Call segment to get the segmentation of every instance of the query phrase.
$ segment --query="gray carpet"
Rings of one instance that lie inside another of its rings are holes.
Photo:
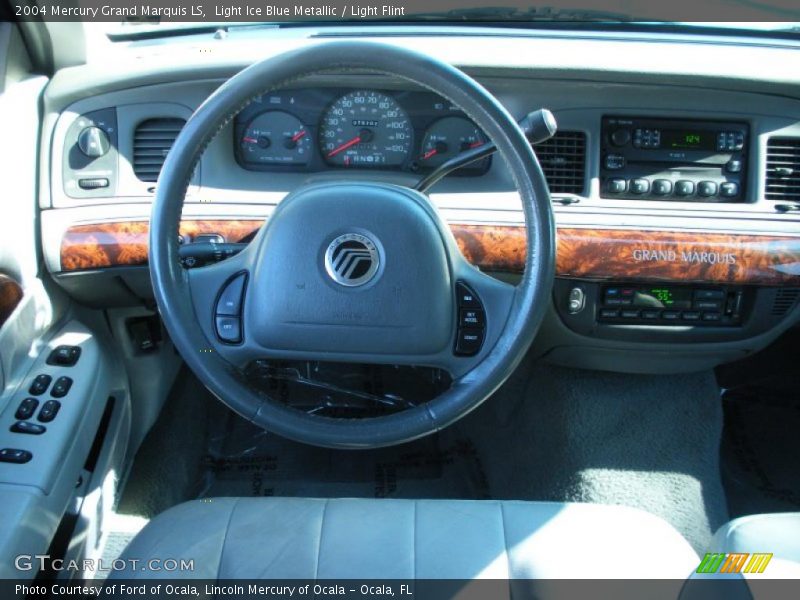
[[[237,495],[487,498],[599,502],[640,507],[670,521],[699,551],[705,548],[713,530],[728,518],[719,470],[719,447],[722,418],[718,391],[711,373],[665,377],[614,374],[562,369],[528,362],[489,400],[473,414],[440,434],[408,445],[371,452],[340,452],[307,447],[259,431],[225,410],[190,375],[179,387],[140,451],[119,511],[151,516],[176,503],[198,496]]]
[[[669,376],[628,375],[567,369],[527,362],[491,400],[455,426],[454,434],[468,436],[476,445],[488,475],[490,491],[495,498],[593,502],[634,506],[663,517],[680,531],[698,551],[705,549],[714,530],[727,520],[727,506],[720,476],[719,455],[722,416],[718,390],[712,373]]]

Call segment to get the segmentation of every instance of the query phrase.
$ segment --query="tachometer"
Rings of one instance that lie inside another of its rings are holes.
[[[486,138],[482,131],[471,121],[463,117],[452,116],[443,118],[437,121],[426,131],[421,150],[420,165],[424,167],[437,167],[462,152],[479,147],[486,142]],[[488,159],[484,159],[470,166],[471,169],[485,169],[488,165]]]
[[[304,165],[309,162],[311,155],[311,139],[306,128],[301,121],[294,116],[284,111],[267,111],[256,116],[247,126],[240,141],[242,150],[241,155],[245,162],[263,164]]]
[[[376,91],[355,91],[341,97],[331,105],[323,116],[320,128],[320,149],[328,164],[361,167],[394,167],[402,165],[409,157],[413,134],[410,121],[406,113],[392,97]]]

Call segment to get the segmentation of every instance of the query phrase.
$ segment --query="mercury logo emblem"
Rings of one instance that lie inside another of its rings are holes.
[[[326,270],[332,279],[343,286],[354,287],[365,284],[374,278],[380,265],[379,253],[375,243],[365,235],[354,233],[348,233],[335,238],[329,245],[325,254],[325,264]]]

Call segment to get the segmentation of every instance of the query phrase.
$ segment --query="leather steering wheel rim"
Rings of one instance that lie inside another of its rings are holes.
[[[170,336],[189,367],[215,396],[243,417],[272,432],[297,441],[332,448],[373,448],[407,442],[444,428],[477,407],[505,381],[526,353],[549,305],[554,276],[555,232],[549,194],[545,178],[530,145],[514,119],[491,94],[461,71],[429,56],[394,46],[368,42],[329,42],[300,49],[258,62],[238,73],[216,90],[193,114],[175,141],[161,171],[151,213],[149,266],[157,305]],[[209,142],[255,97],[315,74],[362,70],[398,77],[423,86],[456,104],[495,142],[512,175],[522,201],[527,240],[524,276],[514,291],[508,317],[496,343],[473,369],[454,380],[450,388],[438,397],[415,408],[380,417],[357,419],[339,419],[305,413],[287,406],[248,385],[241,370],[216,353],[200,352],[214,345],[197,321],[201,318],[193,304],[188,272],[179,263],[177,232],[184,198],[195,167]]]

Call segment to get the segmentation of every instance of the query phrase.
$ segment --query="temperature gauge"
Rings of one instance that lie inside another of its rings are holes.
[[[427,131],[424,136],[419,164],[424,167],[436,167],[464,151],[479,147],[486,142],[486,137],[476,125],[466,118],[453,116],[443,118],[435,122]],[[487,158],[469,166],[473,170],[484,170],[488,167],[489,159]]]
[[[251,121],[244,131],[240,141],[242,159],[248,163],[286,165],[305,165],[309,162],[311,155],[311,137],[307,129],[301,121],[289,113],[282,111],[269,111],[260,114]]]

